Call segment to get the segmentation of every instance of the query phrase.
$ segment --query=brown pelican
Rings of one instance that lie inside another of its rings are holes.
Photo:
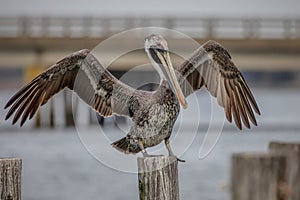
[[[66,57],[42,73],[21,89],[7,102],[5,108],[11,107],[7,114],[6,120],[14,114],[13,125],[21,117],[21,127],[27,119],[31,119],[39,107],[43,105],[54,95],[66,87],[72,90],[89,105],[102,116],[107,117],[113,115],[124,115],[132,118],[132,124],[129,133],[123,138],[113,143],[112,146],[125,153],[135,154],[141,151],[144,156],[149,156],[145,149],[158,144],[164,140],[169,155],[173,155],[169,141],[172,130],[180,110],[180,103],[185,109],[187,105],[185,98],[203,86],[209,91],[211,95],[217,98],[218,104],[224,108],[228,121],[232,123],[232,115],[238,128],[242,130],[242,122],[246,127],[250,128],[249,118],[254,125],[258,125],[253,110],[258,114],[260,114],[257,104],[241,73],[233,63],[229,54],[224,48],[214,41],[209,41],[195,51],[189,59],[185,61],[175,70],[172,65],[167,44],[164,38],[159,35],[152,34],[145,39],[145,50],[154,67],[158,72],[161,79],[159,87],[154,91],[137,90],[126,85],[118,80],[107,70],[101,64],[88,50],[81,50]]]

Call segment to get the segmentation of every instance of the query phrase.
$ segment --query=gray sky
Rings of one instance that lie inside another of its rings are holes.
[[[0,16],[20,16],[24,15],[31,16],[49,15],[70,16],[85,16],[89,15],[98,16],[150,16],[205,16],[232,16],[269,17],[300,17],[300,0],[218,0],[183,0],[179,1],[171,0],[113,0],[106,1],[102,0],[50,0],[0,0],[1,4],[0,9]]]

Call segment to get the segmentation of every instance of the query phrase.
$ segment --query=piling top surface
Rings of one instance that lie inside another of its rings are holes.
[[[5,161],[9,160],[13,161],[20,160],[21,162],[21,159],[20,158],[10,157],[0,157],[0,161],[3,160],[7,160]]]
[[[160,170],[165,167],[172,165],[177,165],[178,162],[176,157],[174,156],[154,156],[152,157],[139,157],[137,158],[138,164],[138,169],[139,173],[149,172],[157,170]]]
[[[232,154],[232,157],[235,158],[242,158],[247,159],[248,157],[248,159],[252,158],[252,159],[269,158],[280,157],[284,157],[284,156],[279,154],[275,152],[243,152],[241,153],[236,153]]]
[[[293,149],[291,150],[298,151],[299,153],[300,149],[300,141],[296,142],[285,142],[277,141],[273,141],[269,144],[269,148],[273,148],[277,147],[286,148]]]

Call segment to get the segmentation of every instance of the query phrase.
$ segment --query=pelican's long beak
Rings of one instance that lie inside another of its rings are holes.
[[[156,55],[160,62],[160,67],[163,68],[162,70],[166,78],[169,82],[172,88],[175,92],[180,103],[184,109],[186,109],[188,105],[182,91],[177,78],[171,61],[170,56],[168,51],[162,51],[154,50]]]

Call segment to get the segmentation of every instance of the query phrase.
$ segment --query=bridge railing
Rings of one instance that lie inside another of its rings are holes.
[[[271,18],[132,18],[128,17],[122,18],[84,17],[14,17],[3,17],[0,20],[0,37],[48,37],[52,38],[59,37],[72,37],[70,38],[83,37],[106,37],[119,32],[133,28],[153,26],[156,27],[163,27],[180,31],[196,38],[236,38],[273,39],[281,39],[300,38],[300,19],[286,18],[279,18],[275,19]]]

